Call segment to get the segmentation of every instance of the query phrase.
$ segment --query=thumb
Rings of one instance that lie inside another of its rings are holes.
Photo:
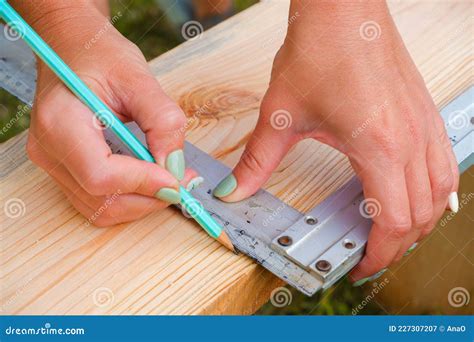
[[[294,136],[288,126],[281,125],[282,122],[291,122],[291,118],[289,112],[285,110],[279,110],[267,115],[260,115],[257,125],[238,163],[231,174],[224,178],[214,190],[213,195],[227,202],[234,202],[239,201],[252,195],[269,179],[273,171],[279,164],[290,148],[296,142]]]
[[[121,76],[121,84],[129,93],[125,98],[124,107],[131,117],[138,125],[145,134],[148,147],[153,156],[159,165],[165,168],[179,180],[184,179],[185,167],[184,155],[183,151],[186,119],[184,113],[176,103],[166,95],[155,78],[150,74],[139,71],[137,75],[131,76],[130,74]]]

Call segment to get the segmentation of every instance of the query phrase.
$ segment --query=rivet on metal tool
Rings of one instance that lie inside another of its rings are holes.
[[[343,246],[348,249],[353,249],[356,245],[356,244],[353,240],[347,239],[346,238],[343,242]]]
[[[318,223],[318,222],[317,218],[315,218],[311,216],[306,216],[305,218],[305,222],[310,225],[314,225]]]
[[[320,260],[316,262],[316,267],[319,271],[324,272],[329,272],[331,269],[331,264],[326,260]]]
[[[292,243],[293,242],[291,237],[287,236],[282,236],[277,239],[278,243],[283,246],[290,246]]]

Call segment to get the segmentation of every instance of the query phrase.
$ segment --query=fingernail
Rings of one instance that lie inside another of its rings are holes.
[[[172,174],[179,180],[181,180],[184,178],[185,168],[185,162],[183,150],[180,149],[170,153],[167,157],[166,162],[166,169]]]
[[[456,192],[453,192],[449,195],[448,200],[450,210],[454,212],[455,213],[457,213],[459,209],[459,205],[458,196]]]
[[[237,182],[235,177],[233,174],[229,174],[227,177],[222,180],[214,190],[213,195],[217,197],[224,197],[230,194],[235,190],[237,186]]]
[[[387,268],[384,268],[375,274],[369,277],[363,278],[353,283],[352,287],[358,287],[366,283],[366,282],[375,280],[381,276],[381,275],[387,271]]]
[[[404,256],[408,256],[417,246],[419,244],[415,243],[404,253]]]
[[[369,277],[365,277],[367,278],[363,278],[355,282],[354,282],[352,286],[354,287],[358,287],[362,285],[368,281],[369,279]]]
[[[190,191],[196,188],[202,184],[204,180],[205,179],[199,176],[190,180],[186,188],[189,192]]]
[[[372,281],[377,279],[383,274],[387,271],[387,268],[385,268],[381,270],[372,276],[368,278],[368,281]]]
[[[174,204],[176,204],[180,203],[181,197],[180,193],[174,189],[172,188],[166,188],[166,187],[161,189],[154,195],[160,200]]]

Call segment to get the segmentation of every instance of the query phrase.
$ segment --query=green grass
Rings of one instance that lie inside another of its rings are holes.
[[[18,134],[29,127],[30,119],[29,110],[25,111],[25,105],[11,94],[0,88],[0,143],[5,141]]]
[[[382,309],[377,305],[376,300],[369,300],[367,304],[361,310],[357,310],[357,306],[364,301],[366,294],[361,288],[355,288],[345,279],[339,282],[324,293],[318,293],[312,297],[308,297],[292,288],[287,287],[291,293],[291,302],[287,305],[280,307],[273,305],[270,301],[255,313],[258,315],[350,315],[354,313],[360,315],[379,315],[384,313]]]

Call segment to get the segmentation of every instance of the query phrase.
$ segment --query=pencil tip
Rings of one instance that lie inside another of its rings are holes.
[[[220,235],[217,239],[219,242],[230,250],[235,253],[235,249],[230,239],[226,233],[227,232],[222,231]]]

